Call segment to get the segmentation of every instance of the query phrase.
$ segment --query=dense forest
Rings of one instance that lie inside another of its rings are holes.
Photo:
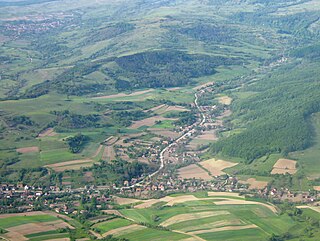
[[[313,141],[312,137],[313,133],[312,126],[309,120],[311,114],[320,111],[320,83],[317,77],[319,73],[319,68],[318,64],[308,63],[308,65],[295,65],[284,67],[273,73],[266,78],[246,87],[245,91],[257,92],[252,96],[242,100],[235,101],[232,106],[234,118],[239,118],[243,124],[237,127],[243,127],[247,129],[242,132],[222,140],[212,146],[210,150],[214,153],[221,152],[226,155],[242,157],[249,162],[266,154],[277,152],[286,155],[290,152],[298,150],[302,150],[312,145]]]

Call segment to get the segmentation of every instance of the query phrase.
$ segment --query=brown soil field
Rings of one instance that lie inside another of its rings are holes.
[[[272,212],[276,213],[278,212],[276,208],[276,207],[271,204],[262,203],[260,202],[250,201],[235,199],[225,199],[221,201],[214,201],[214,204],[217,205],[260,205],[266,207],[272,211]]]
[[[201,167],[202,166],[211,173],[211,175],[215,176],[219,176],[225,174],[225,172],[223,172],[224,169],[232,167],[237,165],[239,163],[235,163],[222,160],[216,160],[217,159],[213,159],[215,158],[200,162]]]
[[[92,162],[90,163],[85,163],[77,165],[72,165],[66,166],[56,167],[52,169],[57,172],[62,172],[68,170],[79,170],[83,167],[90,167],[94,164]]]
[[[207,180],[211,180],[212,178],[207,172],[200,167],[195,164],[191,164],[191,165],[178,169],[178,173],[180,178],[187,179],[191,179],[193,178]]]
[[[94,180],[93,175],[94,174],[90,171],[86,171],[88,172],[84,172],[84,177],[87,182],[90,182]]]
[[[215,228],[204,230],[200,230],[192,232],[189,232],[195,235],[198,234],[207,233],[223,231],[227,231],[238,230],[254,228],[259,228],[256,225],[252,224],[248,225],[238,226],[228,226]]]
[[[184,214],[180,214],[172,217],[168,219],[161,223],[159,224],[164,227],[165,227],[182,222],[191,220],[195,220],[197,219],[210,217],[222,215],[231,214],[227,211],[210,211],[206,212],[190,213]]]
[[[296,167],[296,161],[287,159],[280,159],[274,164],[273,169],[271,172],[271,174],[283,174],[287,173],[291,174],[295,174],[297,170]]]
[[[249,178],[248,180],[244,181],[238,181],[241,183],[245,184],[249,184],[249,189],[260,189],[260,190],[265,188],[268,184],[268,182],[264,181],[258,181],[254,178]]]
[[[2,214],[0,215],[0,219],[5,218],[19,216],[28,216],[39,215],[43,215],[47,213],[40,211],[32,211],[34,212],[18,213]]]
[[[105,237],[109,235],[117,236],[126,234],[143,229],[147,228],[146,227],[141,225],[135,224],[133,224],[131,225],[119,228],[114,229],[107,232],[102,235],[102,237]]]
[[[17,232],[9,232],[7,233],[4,235],[3,235],[7,240],[14,241],[21,241],[30,240]]]
[[[52,128],[47,128],[47,129],[43,131],[40,133],[39,133],[38,137],[42,138],[40,137],[54,136],[58,134],[54,131],[54,129]]]
[[[208,197],[220,197],[224,196],[235,197],[245,198],[242,196],[241,197],[239,193],[225,192],[208,192]]]
[[[50,168],[51,168],[57,172],[61,172],[67,170],[78,170],[82,167],[88,167],[93,165],[94,161],[90,159],[85,159],[87,160],[76,160],[64,162],[47,165],[44,166]]]
[[[144,110],[144,112],[149,112],[150,111],[154,112],[166,106],[165,104],[161,104],[161,105],[151,108],[147,110]]]
[[[47,231],[51,231],[56,230],[62,228],[67,228],[74,229],[74,227],[73,227],[67,223],[61,220],[55,220],[57,221],[46,222],[32,223],[20,225],[8,228],[5,229],[9,232],[4,235],[7,239],[11,240],[16,241],[30,240],[27,238],[23,236],[25,235]],[[50,211],[33,211],[35,212],[20,213],[8,214],[0,215],[0,218],[4,218],[16,216],[23,216],[44,215],[46,214],[51,215],[57,217],[62,217],[66,219],[67,220],[73,220],[65,215],[61,215]],[[63,239],[58,239],[61,240]]]
[[[130,94],[121,93],[112,95],[103,96],[93,97],[93,99],[109,99],[121,97],[128,97],[140,95],[151,92],[152,90],[153,92],[153,89],[149,89],[147,90],[134,92]]]
[[[104,149],[102,156],[102,160],[108,160],[106,161],[114,160],[116,158],[116,154],[114,150],[113,146],[105,146]]]
[[[147,158],[143,157],[139,157],[138,160],[140,162],[144,163],[149,164],[149,160]]]
[[[103,213],[116,215],[119,216],[124,216],[117,210],[102,210]]]
[[[111,145],[115,144],[118,140],[119,138],[115,136],[112,136],[108,138],[103,142],[107,145]]]
[[[114,197],[114,200],[117,204],[122,205],[132,204],[135,203],[140,202],[143,200],[128,198]]]
[[[218,138],[216,134],[216,130],[208,130],[206,131],[205,131],[200,135],[195,138],[196,139],[204,140],[213,141],[218,140]]]
[[[35,146],[33,147],[29,147],[19,148],[15,150],[19,153],[25,154],[24,153],[39,152],[39,147]]]
[[[219,103],[226,105],[230,105],[232,102],[232,98],[231,98],[227,96],[222,96],[218,98]]]
[[[320,191],[320,186],[313,186],[313,189],[317,191]]]
[[[90,159],[87,159],[83,160],[77,160],[69,161],[58,163],[47,165],[45,167],[53,168],[58,167],[73,165],[75,165],[85,163],[92,162],[94,161]]]
[[[134,206],[134,208],[138,209],[142,209],[151,207],[152,205],[157,203],[161,201],[162,200],[156,199],[151,199],[149,200],[148,200],[141,204]]]
[[[150,117],[139,121],[132,122],[134,123],[129,127],[132,129],[138,129],[139,127],[146,126],[151,126],[155,125],[156,121],[171,120],[177,120],[177,118],[165,118],[161,116],[152,116],[154,117]]]
[[[176,132],[163,129],[153,128],[152,128],[147,129],[153,133],[153,134],[158,135],[165,137],[174,138],[174,139],[179,137],[180,135],[180,134]]]

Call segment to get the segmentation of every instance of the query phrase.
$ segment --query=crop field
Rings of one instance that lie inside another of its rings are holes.
[[[65,231],[60,231],[65,228],[75,229],[70,225],[56,216],[40,212],[31,212],[33,213],[21,214],[8,214],[0,215],[0,227],[8,232],[2,236],[8,239],[13,241],[28,240],[28,239],[35,240],[45,240],[63,238],[69,237],[69,234]]]
[[[193,240],[257,240],[262,241],[266,240],[273,234],[279,235],[297,228],[299,224],[286,214],[281,214],[275,206],[269,203],[264,203],[256,201],[248,200],[236,193],[215,192],[211,192],[206,194],[186,194],[167,196],[161,199],[139,200],[144,203],[131,208],[126,208],[118,210],[127,220],[119,219],[112,220],[95,225],[96,228],[103,227],[105,231],[109,231],[112,227],[116,227],[112,234],[118,237],[125,237],[131,240],[138,240],[142,237],[149,237],[155,240],[183,240],[188,239]],[[145,228],[136,226],[132,226],[133,222],[137,224],[142,223],[160,227],[165,227],[166,230],[156,230],[149,227]],[[120,199],[122,203],[137,203],[139,199],[131,200]],[[302,231],[302,226],[297,229]],[[142,208],[142,204],[147,204]],[[308,207],[301,207],[305,209]]]

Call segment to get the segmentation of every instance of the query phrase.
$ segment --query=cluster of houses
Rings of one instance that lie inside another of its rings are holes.
[[[55,28],[69,24],[73,21],[73,14],[70,14],[58,13],[54,15],[50,15],[46,17],[42,16],[30,16],[27,21],[24,21],[18,24],[14,22],[15,23],[8,23],[4,25],[5,30],[9,32],[13,32],[16,36],[18,36],[24,33],[39,33],[48,31]]]

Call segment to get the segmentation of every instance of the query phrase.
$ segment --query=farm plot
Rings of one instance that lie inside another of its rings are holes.
[[[178,173],[180,178],[185,179],[191,179],[193,178],[207,180],[211,180],[212,178],[207,172],[200,167],[195,164],[191,164],[191,165],[178,169]]]
[[[26,153],[39,152],[39,147],[35,146],[31,147],[29,147],[19,148],[15,150],[19,153],[25,154]]]
[[[140,204],[133,208],[119,210],[121,214],[134,222],[140,223],[141,222],[166,227],[173,233],[178,233],[186,235],[185,240],[233,240],[232,237],[239,234],[240,240],[250,240],[254,237],[258,240],[264,240],[273,234],[281,234],[286,232],[296,224],[288,215],[279,215],[276,207],[271,204],[248,200],[236,193],[224,192],[210,192],[205,195],[193,195],[185,194],[168,196],[159,199],[141,200],[145,205],[144,208]],[[131,237],[136,233],[132,232],[129,236],[122,235],[118,237]],[[136,232],[148,232],[149,234],[149,229],[144,229]],[[161,236],[160,240],[175,240],[173,239],[166,239]],[[158,202],[158,205],[152,205]],[[162,206],[159,210],[159,205]],[[133,240],[139,240],[134,238]]]
[[[162,115],[168,112],[179,112],[190,111],[190,110],[182,106],[177,105],[175,106],[171,106],[164,104],[157,106],[145,111],[146,112],[151,111],[159,115]]]
[[[265,188],[268,184],[268,182],[266,181],[259,181],[254,178],[250,178],[245,181],[238,181],[241,183],[245,184],[249,184],[249,189],[260,189],[260,190]]]
[[[157,121],[174,121],[178,119],[176,118],[167,118],[160,116],[154,116],[142,120],[136,121],[129,127],[132,129],[137,129],[144,126],[153,126],[155,125]]]
[[[218,100],[220,104],[229,105],[232,103],[232,98],[231,98],[227,96],[222,96],[218,98]]]
[[[76,160],[64,162],[47,165],[44,167],[50,168],[57,172],[61,172],[67,170],[78,170],[82,167],[88,167],[93,165],[94,161],[90,159],[85,159],[87,160]]]
[[[206,145],[217,140],[218,140],[218,138],[216,134],[216,130],[207,130],[202,133],[194,138],[188,143],[187,148],[191,150],[195,150],[201,145]]]
[[[145,94],[150,92],[154,90],[152,89],[147,89],[149,90],[138,91],[128,94],[124,93],[120,93],[112,95],[102,96],[94,97],[91,99],[115,99],[119,98],[128,97],[136,96]]]
[[[49,137],[57,135],[57,134],[54,130],[53,128],[48,128],[46,129],[40,133],[39,133],[38,137],[40,138],[45,137]]]
[[[166,137],[174,139],[178,138],[180,135],[179,133],[172,131],[164,129],[156,128],[149,128],[148,130],[152,132],[153,134],[158,135],[164,137]]]
[[[236,166],[239,163],[230,162],[222,160],[216,160],[215,158],[200,162],[200,165],[211,173],[211,175],[215,176],[219,176],[225,174],[225,172],[223,172],[224,169]]]
[[[105,146],[103,152],[102,156],[102,160],[111,161],[111,160],[115,160],[116,158],[116,154],[113,146]]]
[[[104,235],[105,233],[124,227],[126,227],[132,224],[132,222],[128,220],[120,218],[117,218],[103,222],[100,222],[94,225],[93,226],[94,230],[95,230]],[[115,232],[111,234],[114,234],[118,232]]]
[[[58,231],[64,228],[75,229],[72,226],[60,219],[55,215],[51,215],[50,213],[38,212],[31,212],[29,213],[21,213],[4,215],[0,215],[0,227],[8,231],[3,236],[8,239],[14,241],[27,240],[30,238],[39,238],[42,240],[52,239],[59,238],[65,238],[69,236],[68,233]]]
[[[295,174],[297,170],[296,167],[296,161],[287,159],[280,159],[274,164],[273,169],[271,172],[271,174],[283,174],[287,173],[291,174]]]

